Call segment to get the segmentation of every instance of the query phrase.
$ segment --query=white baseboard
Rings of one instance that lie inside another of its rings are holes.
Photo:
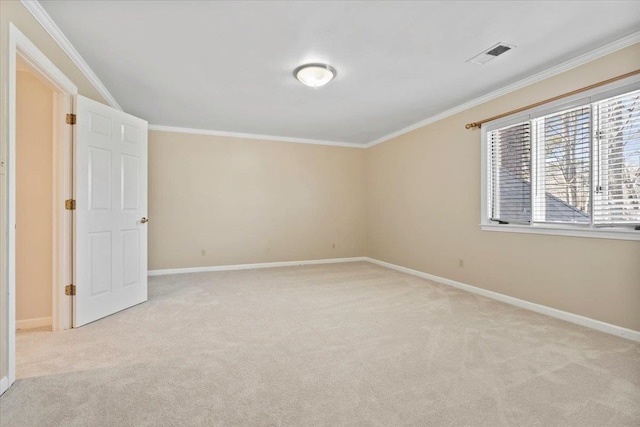
[[[43,327],[52,326],[52,317],[42,317],[40,318],[36,318],[20,320],[16,320],[16,329],[20,330],[21,329],[30,329]]]
[[[348,258],[341,258],[310,260],[246,264],[185,268],[153,270],[148,271],[148,276],[154,276],[176,274],[219,271],[226,271],[252,269],[307,265],[365,261],[419,277],[446,285],[535,312],[610,334],[622,337],[633,341],[640,342],[640,332],[579,315],[545,306],[459,282],[390,263],[367,257],[352,257]]]
[[[633,330],[557,309],[491,291],[445,278],[371,258],[365,258],[368,262],[392,269],[463,290],[525,309],[556,318],[576,324],[610,334],[622,337],[633,341],[640,342],[640,331]]]
[[[321,264],[343,263],[348,262],[367,261],[367,257],[351,257],[347,258],[338,258],[311,260],[276,262],[248,264],[227,265],[217,266],[202,267],[180,268],[172,269],[148,270],[148,276],[152,276],[176,274],[204,272],[225,271],[252,269],[268,268],[294,266]]]
[[[6,377],[4,377],[0,379],[0,395],[1,395],[8,389],[9,385],[8,377],[4,376]]]

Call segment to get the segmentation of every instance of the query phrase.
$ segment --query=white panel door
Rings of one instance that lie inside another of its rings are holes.
[[[74,178],[76,202],[74,244],[74,282],[76,289],[73,307],[73,327],[81,326],[147,300],[147,146],[148,122],[78,95],[76,104],[75,149],[75,174]]]

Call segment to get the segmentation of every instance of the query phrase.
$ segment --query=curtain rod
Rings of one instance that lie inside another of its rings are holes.
[[[480,128],[482,124],[504,117],[530,109],[535,107],[561,99],[586,91],[635,75],[640,74],[640,69],[615,77],[569,92],[541,101],[501,114],[475,122],[466,124],[465,129]]]

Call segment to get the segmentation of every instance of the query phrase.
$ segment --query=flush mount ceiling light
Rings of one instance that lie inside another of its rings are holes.
[[[302,83],[310,87],[317,88],[325,85],[331,81],[337,74],[336,70],[328,64],[316,63],[308,63],[310,64],[305,64],[298,67],[294,70],[294,76]]]

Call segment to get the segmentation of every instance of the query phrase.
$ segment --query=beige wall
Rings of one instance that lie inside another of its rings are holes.
[[[480,131],[464,129],[465,123],[472,122],[640,68],[640,43],[570,71],[375,146],[368,150],[368,253],[371,257],[552,307],[640,331],[640,242],[480,231]],[[461,258],[466,261],[463,269],[458,262]]]
[[[77,86],[80,94],[101,102],[105,102],[98,92],[69,58],[21,3],[16,0],[0,0],[0,160],[5,161],[8,141],[8,119],[9,97],[7,92],[9,75],[8,62],[9,22],[13,23],[22,32]],[[0,244],[0,270],[4,274],[0,274],[0,379],[7,375],[7,349],[5,348],[6,338],[7,307],[6,288],[5,244]],[[6,197],[5,193],[6,183],[4,175],[0,175],[0,241],[5,242],[6,220],[5,216],[6,208]]]
[[[150,131],[149,139],[149,269],[158,269],[361,256],[365,255],[365,149],[350,148]]]
[[[51,317],[52,309],[52,181],[53,91],[33,75],[27,72],[17,72],[16,155],[17,160],[16,175],[16,320],[22,320]]]

